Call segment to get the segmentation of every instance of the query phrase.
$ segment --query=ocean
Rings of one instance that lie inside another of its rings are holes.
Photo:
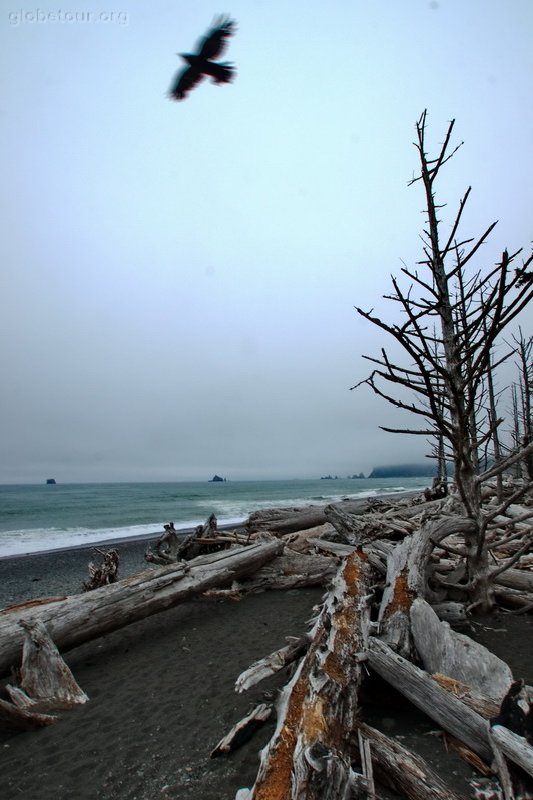
[[[156,539],[163,531],[163,524],[173,521],[177,530],[189,529],[204,522],[211,513],[215,514],[220,525],[241,523],[253,511],[271,507],[293,507],[312,504],[322,505],[347,498],[356,499],[423,489],[431,482],[428,477],[414,478],[247,481],[154,483],[61,484],[51,485],[0,485],[0,557],[96,543],[153,534]]]

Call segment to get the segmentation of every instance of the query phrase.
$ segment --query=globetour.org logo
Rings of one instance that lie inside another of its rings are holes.
[[[8,19],[11,26],[17,26],[27,24],[108,24],[129,25],[129,13],[115,10],[104,11],[63,10],[47,11],[37,8],[32,10],[28,9],[13,10],[8,12]]]

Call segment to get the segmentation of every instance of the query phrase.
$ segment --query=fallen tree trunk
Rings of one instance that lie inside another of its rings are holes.
[[[258,511],[251,514],[245,524],[246,531],[251,534],[268,531],[273,534],[280,536],[318,526],[327,522],[323,507],[317,506],[309,506],[304,508],[288,509],[270,509]]]
[[[258,800],[336,800],[350,795],[351,788],[357,786],[361,778],[351,768],[350,738],[356,719],[358,687],[362,678],[362,666],[354,655],[364,649],[369,621],[368,589],[371,571],[364,555],[353,553],[341,565],[312,632],[312,644],[283,693],[279,704],[277,728],[269,744],[262,752],[259,774],[252,790],[238,796]]]
[[[506,608],[510,607],[516,610],[510,613],[524,613],[533,610],[533,593],[526,593],[507,587],[495,585],[493,587],[494,595],[500,605]]]
[[[427,715],[435,721],[445,730],[464,743],[487,763],[491,763],[493,755],[491,743],[491,732],[506,756],[533,776],[533,749],[523,737],[513,734],[502,726],[496,725],[491,730],[488,722],[456,697],[443,688],[425,672],[395,653],[384,643],[370,636],[368,647],[368,662],[371,668]]]
[[[338,568],[338,559],[318,554],[310,554],[298,552],[285,545],[283,552],[278,556],[239,583],[239,588],[244,592],[255,592],[267,589],[287,589],[308,586],[324,585],[330,582]]]
[[[505,756],[510,759],[533,777],[533,747],[527,743],[526,739],[514,733],[501,725],[494,725],[492,728],[492,734]]]
[[[464,683],[475,693],[500,703],[513,681],[513,675],[508,665],[485,647],[464,634],[455,631],[447,624],[440,621],[432,608],[420,597],[413,602],[410,613],[411,629],[415,645],[425,670],[429,673],[440,673]]]
[[[489,726],[488,722],[435,682],[428,674],[397,654],[383,642],[371,637],[368,648],[368,662],[370,667],[421,710],[440,725],[445,730],[464,743],[488,763],[492,760],[492,752],[488,738]]]
[[[389,737],[365,723],[357,722],[357,728],[369,742],[372,760],[377,777],[381,774],[385,774],[396,790],[411,800],[461,800],[465,799],[449,789],[437,774],[423,758],[411,752],[396,740]]]
[[[499,574],[494,580],[496,584],[514,589],[520,591],[533,593],[533,572],[532,572],[521,569],[510,568]]]
[[[434,548],[441,540],[454,533],[471,531],[472,520],[459,517],[446,517],[428,520],[419,531],[406,538],[396,546],[387,563],[387,581],[380,608],[378,620],[382,638],[402,655],[409,656],[412,651],[409,614],[411,605],[415,598],[420,597],[429,601],[440,602],[443,598],[434,592],[428,583],[433,571],[430,559]]]
[[[224,551],[195,559],[186,565],[180,564],[148,570],[105,587],[36,607],[19,606],[0,612],[0,674],[7,674],[11,667],[20,663],[24,635],[21,620],[35,619],[45,624],[52,639],[59,650],[66,650],[153,614],[166,610],[205,590],[230,583],[259,568],[282,551],[283,543],[277,540]]]

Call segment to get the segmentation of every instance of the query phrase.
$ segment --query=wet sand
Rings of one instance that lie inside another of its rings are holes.
[[[303,634],[324,592],[319,588],[263,593],[239,601],[195,599],[70,651],[65,658],[90,700],[85,706],[64,713],[61,721],[47,728],[19,734],[1,733],[0,797],[4,800],[165,800],[233,800],[238,787],[253,785],[259,763],[258,752],[272,736],[274,720],[268,723],[252,740],[228,757],[209,759],[210,752],[227,731],[255,705],[288,681],[285,671],[240,696],[232,688],[239,673],[257,659],[285,644],[285,636]],[[26,599],[79,592],[92,554],[90,547],[0,560],[0,607]],[[468,793],[466,781],[473,771],[442,745],[431,733],[437,726],[418,712],[401,705],[369,706],[366,710],[368,720],[427,757],[461,792]],[[515,674],[533,685],[532,617],[497,615],[474,624],[474,635],[511,664]],[[118,546],[121,562],[120,578],[144,569],[143,554],[147,542],[120,542]]]

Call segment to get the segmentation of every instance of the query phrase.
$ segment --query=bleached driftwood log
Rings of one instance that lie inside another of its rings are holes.
[[[533,594],[533,572],[521,569],[517,569],[509,568],[509,569],[499,574],[495,579],[495,583],[501,586],[512,588],[512,589]]]
[[[433,672],[431,676],[433,680],[449,692],[457,697],[466,705],[488,721],[493,718],[498,714],[500,707],[500,703],[492,698],[480,695],[479,693],[474,691],[466,684],[459,680],[438,672]]]
[[[46,726],[52,724],[58,720],[59,716],[34,712],[29,708],[25,708],[19,707],[0,698],[0,728],[9,730],[20,731],[29,730]]]
[[[449,789],[439,776],[423,758],[411,752],[396,740],[389,737],[372,727],[362,722],[356,722],[357,728],[369,742],[373,766],[377,776],[385,774],[398,793],[412,800],[464,800],[464,798]]]
[[[251,575],[239,582],[238,588],[245,592],[255,592],[267,589],[287,589],[307,586],[326,585],[336,573],[338,566],[338,559],[319,554],[297,552],[286,545],[283,552]]]
[[[67,708],[87,702],[88,698],[84,691],[78,685],[71,671],[60,655],[44,624],[40,620],[24,619],[20,623],[25,632],[20,675],[19,688],[30,699],[33,710],[51,710]],[[8,685],[7,690],[15,704],[21,703],[20,692],[11,693]]]
[[[279,704],[276,730],[268,746],[262,751],[260,769],[254,786],[245,796],[255,800],[331,800],[349,796],[350,789],[360,783],[360,777],[351,769],[350,737],[355,723],[358,701],[358,688],[362,678],[362,667],[355,655],[364,649],[369,621],[368,589],[370,582],[370,570],[366,558],[354,552],[341,564],[312,632],[312,644],[283,693]]]
[[[467,636],[451,629],[447,623],[440,621],[428,603],[420,598],[413,601],[410,611],[411,628],[415,645],[425,670],[429,673],[440,673],[465,683],[473,692],[500,702],[508,690],[514,679],[509,666],[485,647]]]
[[[510,608],[514,610],[510,613],[518,614],[533,611],[533,594],[529,593],[525,593],[520,591],[498,585],[494,585],[493,589],[494,595],[500,605],[505,608]]]
[[[251,534],[266,531],[275,535],[281,536],[321,525],[327,522],[323,506],[307,506],[303,508],[289,508],[260,510],[251,514],[245,524],[246,530]]]
[[[20,663],[23,641],[23,632],[19,622],[31,617],[45,624],[52,639],[58,648],[63,651],[178,604],[192,596],[214,587],[227,585],[258,569],[281,552],[284,543],[274,540],[200,557],[186,565],[180,564],[148,570],[106,587],[37,607],[25,609],[23,605],[0,612],[0,674],[7,674],[12,666]]]
[[[527,743],[526,739],[499,725],[492,726],[492,734],[505,756],[526,771],[529,775],[533,777],[533,747]]]
[[[272,705],[261,703],[253,708],[251,712],[241,720],[223,737],[210,754],[210,758],[226,755],[235,750],[250,739],[257,730],[262,727],[272,714]]]
[[[430,558],[436,544],[452,533],[471,531],[472,525],[471,520],[458,517],[428,519],[416,533],[406,538],[396,546],[388,561],[387,570],[386,585],[380,607],[378,622],[382,639],[400,653],[408,657],[412,648],[410,634],[409,610],[414,599],[419,596],[435,603],[445,599],[430,587],[429,583],[433,570]]]
[[[333,504],[325,507],[325,514],[344,542],[356,545],[363,545],[380,538],[405,536],[413,532],[417,526],[412,520],[405,519],[401,513],[397,512],[394,516],[390,516],[385,512],[362,513],[362,511],[351,512],[343,506],[338,504]]]
[[[239,675],[235,684],[235,690],[240,693],[244,692],[261,681],[279,671],[303,655],[309,647],[311,640],[311,635],[306,635],[293,640],[284,647],[257,661]]]
[[[439,685],[425,672],[393,651],[389,646],[372,636],[369,641],[368,654],[368,663],[370,667],[421,710],[440,725],[445,730],[463,742],[483,759],[490,761],[492,754],[488,741],[488,722]]]
[[[431,678],[428,674],[394,652],[384,643],[370,636],[368,650],[368,662],[369,666],[429,717],[435,721],[445,730],[464,743],[487,763],[492,762],[492,750],[489,734],[489,723],[477,713]],[[505,747],[499,742],[506,756],[520,766],[530,763],[524,756],[523,745],[531,750],[522,737],[505,737]]]

